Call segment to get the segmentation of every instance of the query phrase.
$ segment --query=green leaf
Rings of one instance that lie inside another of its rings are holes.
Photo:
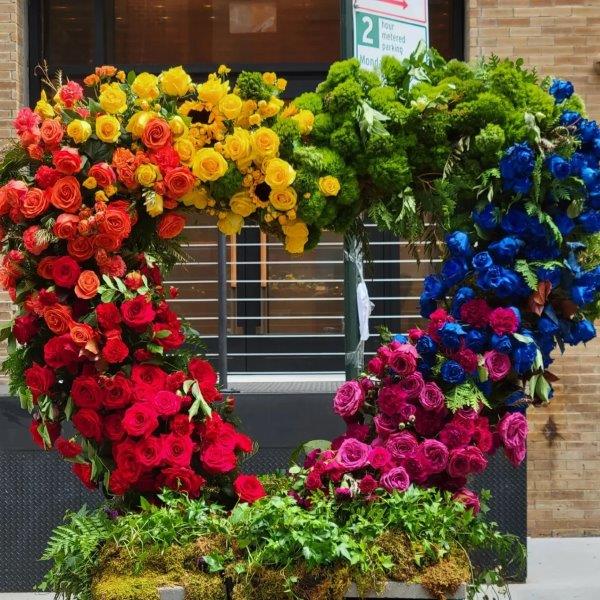
[[[331,442],[327,440],[318,439],[316,440],[312,440],[301,444],[292,451],[289,462],[290,466],[299,464],[299,459],[302,454],[307,454],[315,450],[328,450],[331,446]]]
[[[523,278],[530,289],[537,291],[539,282],[538,278],[534,271],[530,267],[526,260],[522,259],[516,260],[515,267],[514,266],[515,271],[522,275]]]
[[[201,392],[198,382],[194,380],[194,383],[191,388],[192,395],[195,399],[191,406],[189,410],[189,419],[190,421],[198,414],[200,410],[208,417],[211,417],[212,411],[210,407],[204,398]]]
[[[25,387],[20,388],[18,394],[19,392],[20,405],[23,410],[27,410],[30,413],[33,409],[33,396],[32,392],[29,388],[24,386]]]
[[[552,388],[550,384],[543,375],[540,375],[536,382],[535,389],[535,395],[539,398],[545,403],[549,402],[550,395]]]
[[[131,86],[135,80],[136,79],[136,75],[135,71],[131,70],[127,73],[127,83]]]
[[[151,352],[155,354],[163,355],[164,353],[164,349],[161,345],[152,343],[148,343],[147,345],[147,349]]]
[[[154,338],[159,339],[164,339],[172,335],[172,332],[169,330],[160,330],[156,332],[154,332]]]

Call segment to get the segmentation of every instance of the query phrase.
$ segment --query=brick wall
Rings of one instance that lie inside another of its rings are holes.
[[[532,431],[530,435],[528,465],[529,534],[533,536],[560,535],[600,535],[600,342],[595,342],[584,348],[568,348],[564,356],[558,358],[551,369],[562,379],[556,386],[556,395],[548,407],[531,410],[529,414]],[[470,58],[493,53],[500,56],[523,57],[528,65],[537,67],[540,73],[570,79],[586,101],[591,118],[600,119],[600,76],[593,71],[593,63],[600,59],[600,0],[469,0],[467,20],[467,52]],[[543,433],[550,416],[556,424],[558,436],[551,445]]]

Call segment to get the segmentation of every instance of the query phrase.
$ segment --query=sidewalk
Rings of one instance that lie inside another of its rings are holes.
[[[498,598],[509,600],[595,600],[600,598],[600,538],[536,538],[529,540],[528,581],[524,584],[515,584],[510,586],[510,595],[505,596],[488,593],[486,599],[483,594],[479,600],[494,600]],[[20,594],[12,593],[4,594],[0,593],[0,600],[52,600],[53,594],[24,593]]]

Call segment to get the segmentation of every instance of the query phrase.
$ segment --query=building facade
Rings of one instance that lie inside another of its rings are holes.
[[[350,0],[256,1],[126,0],[0,0],[0,142],[11,139],[11,122],[20,106],[36,99],[40,89],[38,64],[47,59],[50,72],[59,67],[72,79],[83,78],[95,65],[109,63],[128,69],[157,71],[170,64],[183,64],[198,80],[218,64],[277,71],[289,80],[289,96],[312,88],[323,78],[328,64],[342,57]],[[299,371],[343,371],[343,252],[341,240],[331,234],[315,252],[296,260],[284,254],[275,240],[268,239],[255,228],[251,228],[229,243],[229,324],[231,369],[238,372]],[[521,57],[543,75],[559,75],[572,81],[587,103],[591,118],[600,118],[600,17],[597,0],[429,0],[430,41],[444,56],[470,59],[494,53],[502,57]],[[600,500],[600,343],[596,342],[558,358],[553,370],[561,379],[550,407],[530,411],[533,428],[529,444],[529,535],[600,535]],[[375,307],[373,325],[384,323],[400,332],[418,321],[417,296],[429,264],[416,265],[401,241],[372,231],[373,266],[367,281]],[[170,278],[183,289],[176,308],[207,338],[209,354],[216,352],[217,304],[215,227],[201,218],[188,229],[190,261],[177,267]],[[0,298],[0,319],[5,320],[10,316],[10,301]]]

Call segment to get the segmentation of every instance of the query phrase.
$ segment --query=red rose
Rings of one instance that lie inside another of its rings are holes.
[[[252,451],[254,445],[252,439],[248,436],[244,434],[237,433],[235,437],[235,449],[243,452],[248,453]]]
[[[200,387],[205,400],[212,402],[220,397],[219,391],[215,388],[217,381],[217,375],[212,366],[208,361],[198,358],[194,358],[189,362],[188,369],[191,376],[198,381]]]
[[[82,200],[81,189],[78,180],[73,176],[65,176],[58,180],[53,186],[51,196],[51,203],[57,208],[68,213],[77,213],[82,205]]]
[[[179,167],[181,164],[179,156],[173,146],[169,144],[162,147],[150,154],[150,158],[152,162],[159,166],[162,173],[165,173],[172,169]]]
[[[162,436],[163,448],[163,457],[170,465],[175,466],[188,467],[191,461],[194,445],[190,437],[186,436],[180,436],[172,434]]]
[[[97,381],[94,377],[87,375],[76,377],[73,383],[71,390],[71,394],[74,404],[79,408],[85,408],[97,410],[102,406],[103,397],[103,393]]]
[[[204,478],[197,474],[191,468],[174,467],[170,467],[161,470],[160,477],[160,483],[162,487],[166,487],[170,489],[186,493],[191,498],[197,498],[200,494],[202,488],[206,482]]]
[[[113,494],[120,496],[124,495],[131,487],[131,482],[127,479],[122,471],[117,469],[110,473],[109,482],[109,491]]]
[[[99,326],[103,329],[114,329],[121,321],[121,316],[115,304],[111,303],[104,303],[99,305],[95,308]]]
[[[82,408],[75,413],[72,419],[73,424],[80,433],[86,438],[94,440],[99,443],[102,439],[102,423],[99,414],[94,410],[87,408]]]
[[[139,442],[136,446],[136,454],[141,465],[147,469],[151,469],[158,466],[162,462],[163,456],[163,443],[161,439],[155,436],[151,436]]]
[[[153,331],[155,336],[158,334],[158,337],[154,337],[156,342],[164,348],[168,350],[172,350],[181,347],[185,342],[185,337],[182,332],[179,323],[174,324],[160,323],[155,323],[153,326]]]
[[[47,450],[54,444],[55,440],[59,437],[61,428],[60,423],[51,421],[45,421],[45,427],[51,442],[51,446],[47,446],[47,445],[39,431],[40,427],[44,427],[44,423],[33,419],[31,422],[29,429],[33,442],[43,450]]]
[[[138,459],[138,454],[136,449],[137,444],[131,440],[127,440],[113,447],[113,454],[118,470],[120,470],[125,478],[131,483],[133,483],[139,479],[142,469]]]
[[[82,451],[82,447],[74,441],[70,440],[60,437],[58,437],[54,445],[58,452],[65,458],[74,458],[79,455]]]
[[[89,463],[74,463],[72,466],[72,471],[81,481],[85,487],[91,490],[95,490],[97,488],[97,484],[93,482],[91,478],[92,468]]]
[[[170,426],[170,432],[176,435],[186,436],[190,436],[194,429],[194,425],[189,419],[188,415],[182,414],[177,414],[171,419]]]
[[[246,475],[242,474],[237,476],[233,483],[234,491],[242,502],[252,503],[261,498],[266,496],[266,491],[256,476],[252,475]]]
[[[379,486],[378,482],[368,473],[359,483],[359,488],[361,492],[365,495],[369,495],[373,493]]]
[[[136,298],[123,302],[120,308],[124,323],[131,328],[135,330],[142,330],[150,324],[154,319],[156,314],[151,302],[144,296],[137,296]]]
[[[27,386],[31,391],[33,395],[34,403],[42,395],[47,394],[55,382],[55,378],[53,370],[51,368],[34,363],[32,366],[25,370],[25,382]]]
[[[88,172],[88,176],[93,177],[96,181],[99,187],[105,188],[116,183],[116,173],[112,167],[106,162],[101,162],[93,165]]]
[[[167,374],[160,368],[154,365],[145,364],[143,365],[134,365],[131,373],[131,377],[134,387],[138,386],[145,386],[153,389],[155,392],[166,388]]]
[[[166,145],[171,140],[171,131],[167,122],[162,119],[156,118],[152,118],[146,125],[141,138],[146,147],[150,149],[157,149]]]
[[[51,338],[44,346],[44,360],[50,367],[55,369],[65,366],[69,366],[76,362],[79,356],[79,348],[71,338],[70,334],[67,333],[62,335]]]
[[[203,450],[200,457],[201,459],[202,465],[207,472],[213,475],[227,473],[235,469],[237,462],[234,452],[229,448],[220,444],[211,444]]]
[[[65,213],[61,213],[57,218],[53,228],[53,232],[59,239],[73,240],[77,236],[78,230],[78,225],[81,219],[76,215]]]
[[[71,288],[76,284],[82,269],[75,260],[69,256],[62,256],[54,261],[52,268],[53,279],[58,286],[66,288]]]
[[[182,397],[171,391],[162,390],[156,393],[152,399],[151,404],[154,408],[159,416],[170,416],[174,415],[180,411],[182,402]]]
[[[123,411],[106,415],[103,420],[103,431],[106,438],[113,442],[118,442],[124,439],[126,435],[122,422],[123,418]]]
[[[81,170],[82,164],[82,160],[76,148],[65,147],[57,151],[53,152],[52,156],[53,164],[59,172],[65,175],[72,175]]]
[[[168,171],[164,178],[165,185],[170,196],[174,198],[180,198],[190,191],[193,187],[196,179],[187,167],[179,166]],[[183,221],[185,224],[185,219],[180,217]]]
[[[21,344],[26,344],[39,332],[39,321],[35,314],[26,314],[15,318],[14,323],[13,322],[12,332],[16,339]]]
[[[102,350],[102,356],[109,364],[115,364],[123,362],[129,353],[129,348],[120,338],[109,338]]]
[[[118,373],[112,378],[104,378],[102,381],[102,386],[104,389],[103,401],[104,407],[110,410],[124,408],[130,404],[132,399],[132,386],[130,382],[122,373]]]
[[[167,375],[166,388],[167,389],[174,392],[180,389],[186,379],[186,374],[182,371],[176,371]]]
[[[37,170],[35,174],[34,178],[36,185],[42,189],[46,189],[54,185],[60,178],[61,174],[53,168],[46,165],[41,165]]]
[[[157,414],[154,408],[147,404],[143,403],[136,403],[127,409],[123,418],[123,427],[128,434],[135,437],[144,437],[150,435],[158,426]]]

